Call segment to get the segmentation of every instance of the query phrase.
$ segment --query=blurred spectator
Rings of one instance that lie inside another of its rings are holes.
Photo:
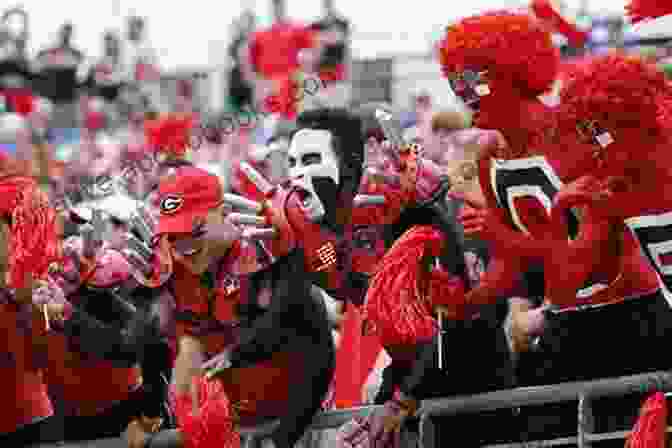
[[[268,180],[275,184],[280,183],[287,178],[287,153],[289,149],[290,137],[290,132],[279,132],[271,138],[267,144],[267,153],[265,158],[266,162],[266,170],[265,170]]]
[[[411,95],[410,100],[409,110],[401,114],[401,121],[402,127],[407,128],[414,126],[422,127],[423,124],[427,124],[431,120],[432,106],[432,101],[430,93],[423,89],[419,89]]]
[[[40,78],[39,87],[39,93],[54,103],[53,126],[60,128],[72,128],[76,126],[78,116],[76,99],[78,95],[78,88],[83,79],[78,79],[78,72],[84,60],[84,56],[82,52],[73,47],[71,43],[74,29],[72,24],[66,23],[60,28],[57,45],[43,50],[38,53],[35,63],[35,69],[39,74]]]
[[[301,24],[293,23],[286,18],[283,1],[274,0],[274,14],[276,21],[271,27],[254,33],[250,42],[249,53],[250,57],[249,62],[251,70],[256,74],[255,92],[256,102],[260,103],[268,94],[276,91],[277,84],[281,83],[299,68],[299,54],[301,50],[315,47],[314,32],[306,26]]]
[[[127,28],[127,38],[125,47],[122,52],[123,64],[126,71],[125,77],[132,87],[128,92],[131,97],[136,94],[141,98],[128,99],[128,101],[141,104],[151,109],[162,112],[167,111],[161,93],[159,61],[155,51],[148,42],[146,36],[146,21],[139,17],[133,16],[128,19]]]
[[[109,31],[103,35],[103,57],[92,67],[87,80],[87,85],[89,88],[89,94],[93,96],[99,96],[109,103],[115,102],[118,99],[124,79],[124,75],[121,57],[121,44],[119,36],[113,32]]]
[[[82,102],[84,118],[84,127],[91,129],[96,129],[104,127],[116,127],[119,117],[117,104],[123,84],[124,74],[121,62],[120,38],[112,32],[106,32],[103,37],[103,57],[89,69],[86,82],[87,95]]]
[[[464,157],[464,152],[461,144],[456,140],[457,132],[467,127],[467,119],[465,115],[457,111],[443,111],[434,115],[431,120],[431,137],[425,143],[425,155],[439,165],[447,165],[453,160],[462,160]]]
[[[60,27],[58,41],[56,46],[42,50],[38,53],[36,63],[38,69],[42,76],[41,91],[42,95],[48,98],[53,102],[57,104],[72,103],[76,97],[78,84],[77,75],[78,70],[84,59],[83,53],[71,45],[74,27],[69,22]]]
[[[229,47],[229,55],[232,60],[232,68],[229,77],[228,97],[234,110],[240,110],[247,106],[251,107],[254,103],[253,86],[254,77],[249,71],[249,54],[248,56],[250,34],[253,32],[256,22],[256,18],[251,11],[246,11],[234,25],[235,28],[233,33],[234,37],[233,41]]]
[[[32,89],[32,77],[25,51],[27,36],[27,16],[24,10],[18,9],[13,9],[4,13],[0,29],[0,91],[5,97],[10,94]],[[3,111],[16,111],[16,107],[10,100],[4,104]]]
[[[350,102],[351,92],[350,86],[344,82],[347,78],[349,57],[349,44],[350,26],[348,21],[339,17],[332,13],[323,19],[311,25],[311,29],[315,34],[314,40],[315,44],[312,49],[302,50],[300,58],[302,68],[313,81],[307,81],[315,86],[309,86],[310,92],[304,92],[300,96],[303,101],[304,109],[324,107],[347,107]]]
[[[341,72],[349,57],[350,24],[348,20],[340,17],[332,13],[318,22],[312,25],[311,28],[320,33],[320,42],[322,47],[321,56],[318,64],[320,72]]]

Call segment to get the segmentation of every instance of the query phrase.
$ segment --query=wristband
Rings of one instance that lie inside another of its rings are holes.
[[[394,399],[393,402],[399,406],[403,410],[407,412],[409,416],[413,416],[418,411],[419,407],[417,400],[412,399],[400,400]]]

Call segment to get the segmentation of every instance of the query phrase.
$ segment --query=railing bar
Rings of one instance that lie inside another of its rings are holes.
[[[529,406],[578,400],[579,396],[585,394],[591,397],[600,397],[618,395],[627,395],[631,393],[643,393],[658,390],[672,390],[672,375],[668,372],[655,372],[651,373],[625,377],[533,387],[519,388],[511,390],[504,390],[470,396],[466,396],[427,400],[423,401],[420,412],[428,413],[432,415],[445,415],[471,413],[506,408],[512,408],[522,406]]]
[[[578,437],[578,448],[590,448],[590,440],[587,436],[590,434],[594,433],[594,420],[592,411],[591,400],[587,395],[583,394],[579,397],[577,427]]]
[[[621,439],[625,439],[630,435],[631,431],[618,431],[616,432],[605,433],[591,434],[587,435],[587,438],[592,441],[612,440]],[[668,426],[666,430],[667,433],[672,433],[672,426]]]
[[[331,429],[339,427],[356,417],[365,417],[375,410],[383,406],[366,406],[364,407],[353,408],[326,412],[318,414],[308,430],[316,430]]]
[[[525,442],[520,442],[505,444],[486,445],[482,448],[537,448],[555,446],[560,446],[573,445],[577,444],[578,438],[576,437],[563,437],[565,438],[560,438],[548,440],[531,441]]]

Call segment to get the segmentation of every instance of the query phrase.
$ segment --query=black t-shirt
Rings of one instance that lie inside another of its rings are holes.
[[[99,96],[107,101],[112,102],[118,98],[122,85],[123,85],[121,68],[118,64],[114,64],[108,61],[104,60],[92,67],[87,79],[86,84],[90,94],[95,96]]]
[[[4,60],[0,60],[0,90],[8,89],[27,88],[31,88],[32,77],[28,67],[27,61],[15,59],[8,59]]]
[[[78,86],[77,75],[78,69],[84,58],[81,52],[71,47],[58,47],[41,51],[37,57],[38,64],[41,68],[40,73],[40,83],[39,90],[41,95],[49,99],[55,103],[65,103],[74,102]]]
[[[319,32],[338,31],[344,34],[345,39],[341,42],[326,45],[323,50],[319,64],[320,70],[327,70],[332,69],[340,65],[345,63],[348,52],[348,47],[347,42],[349,38],[350,30],[350,25],[348,21],[344,19],[335,17],[326,18],[314,24],[312,28]]]
[[[7,89],[19,89],[31,87],[32,77],[27,59],[18,52],[16,47],[11,41],[7,41],[0,46],[0,90]]]

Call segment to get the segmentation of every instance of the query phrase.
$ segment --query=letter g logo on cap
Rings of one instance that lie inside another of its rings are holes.
[[[163,198],[160,203],[160,210],[162,214],[174,214],[183,206],[184,200],[182,197],[170,195]]]

